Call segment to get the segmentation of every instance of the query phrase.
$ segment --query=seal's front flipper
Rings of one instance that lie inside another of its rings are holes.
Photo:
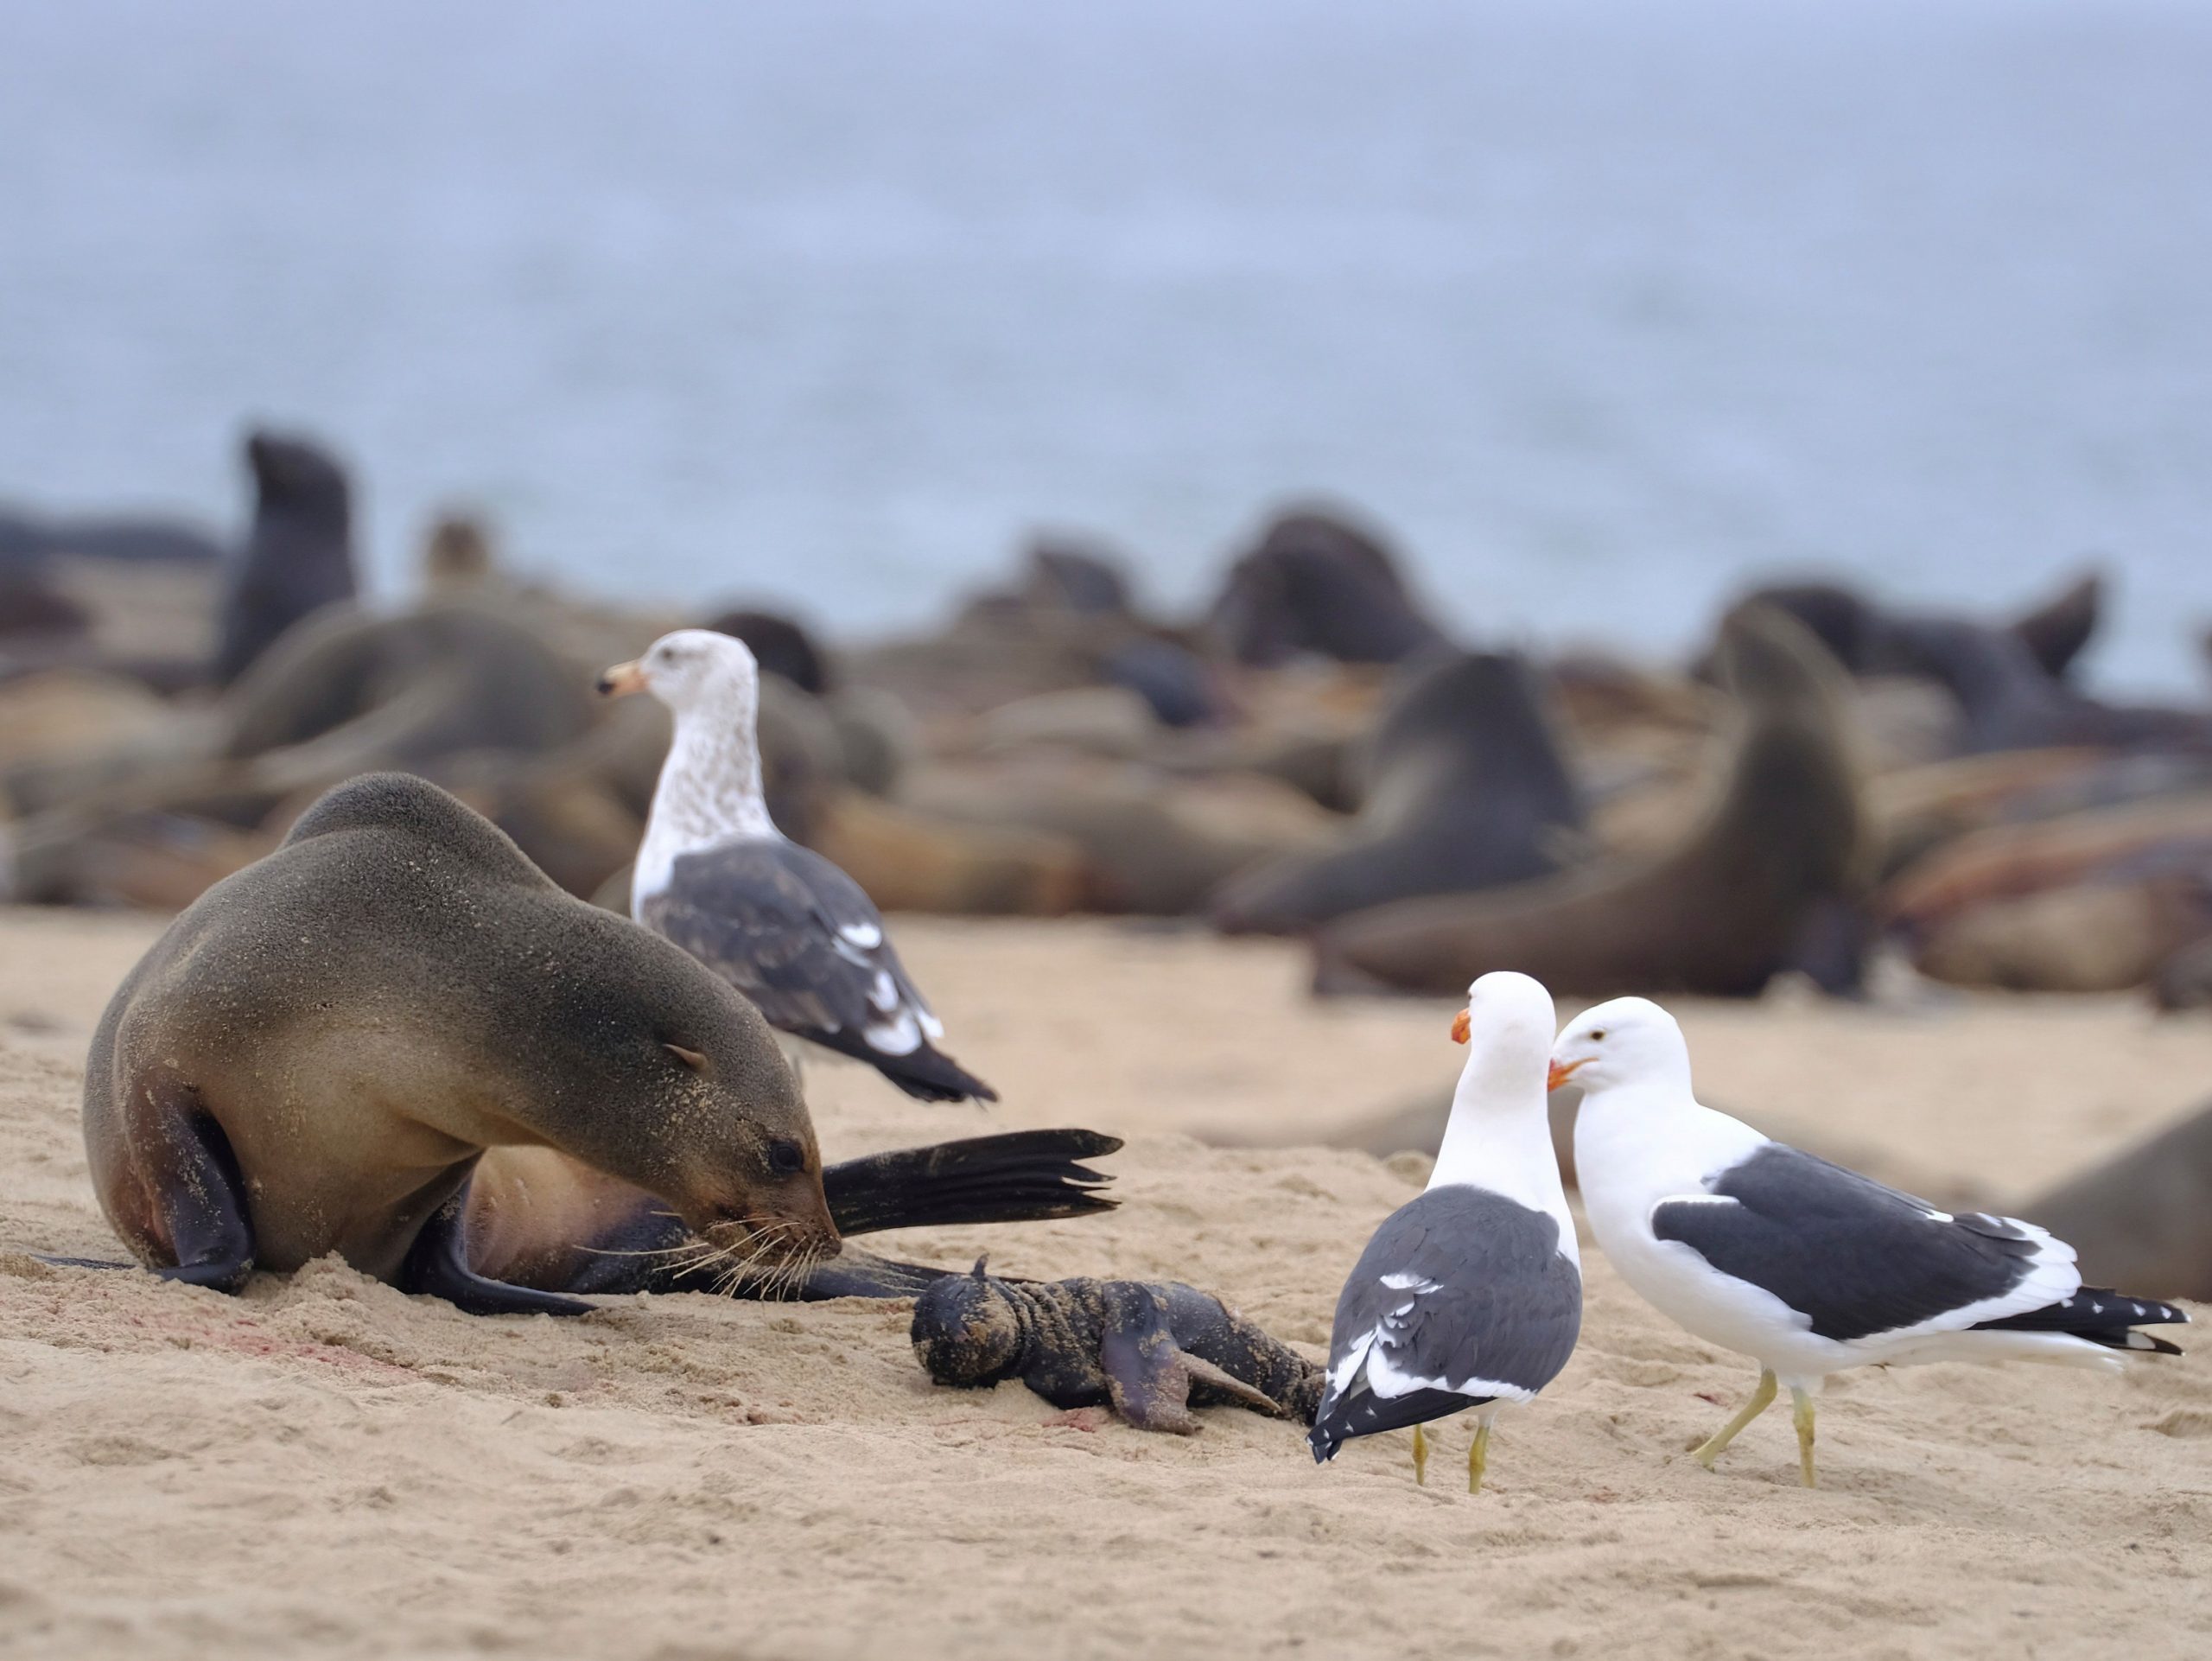
[[[1106,1325],[1098,1355],[1114,1406],[1126,1422],[1141,1429],[1194,1435],[1200,1425],[1187,1406],[1192,1375],[1185,1354],[1176,1346],[1162,1306],[1148,1288],[1139,1283],[1110,1283],[1103,1289]]]
[[[147,1134],[140,1147],[146,1161],[148,1181],[176,1263],[153,1270],[161,1277],[233,1294],[243,1289],[254,1267],[255,1243],[238,1161],[222,1127],[200,1107],[197,1094],[189,1086],[166,1082],[150,1086],[149,1111],[140,1123]]]
[[[840,1234],[848,1236],[897,1228],[990,1223],[1071,1217],[1113,1208],[1118,1202],[1096,1191],[1113,1179],[1077,1161],[1117,1151],[1120,1139],[1079,1128],[1017,1131],[887,1152],[830,1166],[822,1174],[825,1195]]]
[[[766,1295],[790,1301],[815,1301],[846,1297],[896,1299],[916,1297],[931,1284],[956,1272],[876,1257],[846,1246],[838,1255],[814,1264],[797,1282],[775,1287],[772,1270],[740,1285],[732,1295],[744,1299]]]
[[[134,1270],[142,1266],[132,1261],[98,1259],[39,1253],[35,1253],[31,1256],[38,1262],[53,1266],[81,1268],[101,1270]]]
[[[567,1316],[591,1314],[596,1306],[582,1301],[489,1279],[474,1272],[466,1262],[464,1219],[468,1187],[465,1183],[425,1224],[403,1263],[397,1282],[403,1292],[438,1296],[471,1314],[542,1314]]]

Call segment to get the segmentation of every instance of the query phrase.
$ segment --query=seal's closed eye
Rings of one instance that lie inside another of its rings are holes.
[[[664,1041],[663,1047],[684,1066],[704,1077],[709,1071],[709,1061],[703,1053]]]

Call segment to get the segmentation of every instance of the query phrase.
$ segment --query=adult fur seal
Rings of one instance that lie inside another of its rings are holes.
[[[1392,989],[1442,995],[1493,969],[1518,968],[1560,992],[1589,996],[1631,990],[1751,995],[1806,949],[1818,924],[1854,911],[1864,843],[1857,779],[1841,719],[1834,663],[1802,627],[1773,608],[1751,606],[1731,614],[1722,632],[1724,675],[1745,709],[1745,724],[1719,799],[1684,843],[1649,859],[1618,862],[1479,895],[1404,901],[1340,919],[1317,937],[1317,989],[1326,992]],[[1846,949],[1815,971],[1827,983],[1849,983],[1856,958]]]
[[[2152,1296],[2212,1299],[2212,1104],[2208,1104],[2143,1142],[2066,1181],[2023,1207],[2075,1247],[2085,1277],[2142,1284]]]
[[[1898,631],[1925,624],[1964,622],[1966,619],[1891,611],[1857,590],[1832,582],[1808,582],[1765,586],[1744,595],[1738,604],[1762,603],[1788,613],[1813,633],[1844,667],[1856,676],[1919,672],[1916,649]],[[2093,570],[2018,616],[2004,630],[2024,649],[2026,660],[2051,678],[2063,678],[2092,638],[2101,614],[2104,595],[2102,575]]]
[[[2025,640],[2014,632],[1945,619],[1895,620],[1889,628],[1890,649],[1903,669],[1940,683],[1957,699],[1964,720],[1963,747],[1971,753],[2056,746],[2091,745],[2212,749],[2212,716],[2191,710],[2109,704],[2086,696],[2049,674]]]
[[[1291,856],[1235,878],[1217,894],[1211,908],[1214,924],[1226,932],[1296,932],[1353,912],[1414,896],[1473,890],[1535,878],[1555,868],[1560,833],[1580,827],[1582,810],[1547,715],[1538,679],[1526,661],[1514,654],[1451,654],[1419,673],[1384,716],[1368,750],[1365,799],[1350,845],[1317,855]]]
[[[99,1023],[87,1066],[83,1120],[91,1168],[104,1212],[140,1262],[168,1277],[235,1291],[255,1268],[287,1270],[334,1250],[364,1273],[479,1313],[584,1313],[590,1305],[483,1277],[467,1262],[463,1218],[473,1174],[486,1148],[541,1145],[657,1199],[711,1251],[804,1260],[832,1255],[839,1237],[806,1107],[765,1022],[747,1002],[675,946],[562,893],[492,825],[434,786],[406,775],[371,774],[333,790],[304,814],[278,850],[211,888],[170,926],[125,980]]]
[[[344,471],[322,449],[297,437],[257,430],[247,439],[246,454],[257,486],[257,507],[251,532],[230,575],[221,602],[216,671],[218,683],[226,685],[236,679],[285,629],[327,603],[353,597],[357,587],[351,542],[350,490]]]

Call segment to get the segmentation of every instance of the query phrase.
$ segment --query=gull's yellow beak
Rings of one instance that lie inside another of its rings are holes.
[[[597,690],[607,697],[622,697],[645,690],[645,681],[640,664],[633,660],[612,666],[601,673],[596,683]]]
[[[1471,1011],[1464,1009],[1454,1016],[1450,1031],[1454,1042],[1464,1045],[1469,1041],[1471,1020]]]
[[[1568,1080],[1572,1074],[1586,1063],[1580,1060],[1563,1066],[1555,1060],[1550,1064],[1548,1075],[1548,1091],[1559,1090]]]

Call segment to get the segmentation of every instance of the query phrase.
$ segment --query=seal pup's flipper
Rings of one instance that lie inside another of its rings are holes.
[[[1243,1405],[1273,1417],[1290,1417],[1289,1409],[1258,1388],[1211,1362],[1185,1350],[1179,1352],[1182,1363],[1192,1385],[1207,1384],[1226,1394]]]
[[[566,1316],[592,1314],[597,1306],[579,1300],[486,1278],[471,1270],[465,1258],[465,1217],[467,1187],[466,1183],[433,1214],[416,1238],[402,1266],[395,1282],[403,1292],[441,1297],[470,1314],[543,1314]]]
[[[823,1171],[823,1189],[839,1232],[846,1236],[900,1228],[1045,1219],[1083,1215],[1114,1208],[1119,1202],[1096,1191],[1113,1179],[1077,1161],[1112,1153],[1123,1146],[1120,1139],[1084,1129],[1027,1130],[963,1139],[875,1155],[829,1167]]]
[[[1107,1321],[1097,1356],[1115,1408],[1124,1420],[1137,1429],[1188,1435],[1198,1433],[1199,1422],[1189,1410],[1188,1399],[1192,1378],[1190,1359],[1176,1345],[1163,1306],[1149,1287],[1137,1282],[1110,1282],[1103,1287]]]

